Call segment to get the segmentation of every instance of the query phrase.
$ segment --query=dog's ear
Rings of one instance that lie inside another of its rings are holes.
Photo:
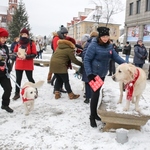
[[[129,65],[128,70],[130,74],[132,79],[134,79],[134,76],[136,72],[136,67],[134,65],[130,64]]]

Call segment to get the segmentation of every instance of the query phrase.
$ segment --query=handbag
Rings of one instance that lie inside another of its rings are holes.
[[[90,81],[89,84],[91,88],[92,88],[94,92],[98,90],[104,83],[102,79],[97,75],[94,79],[95,79],[95,81],[93,80]]]

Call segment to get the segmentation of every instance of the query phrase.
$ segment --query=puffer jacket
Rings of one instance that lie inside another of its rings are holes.
[[[124,51],[126,55],[130,55],[131,53],[131,45],[125,45],[124,47]]]
[[[90,44],[87,49],[87,51],[85,55],[84,62],[84,66],[87,76],[91,74],[98,75],[101,77],[105,77],[108,71],[109,66],[109,62],[111,58],[112,59],[119,64],[125,63],[125,60],[120,57],[113,48],[113,45],[111,44],[107,45],[106,47],[99,45],[96,38],[94,38]]]
[[[53,73],[67,73],[68,71],[68,66],[70,61],[75,64],[81,66],[82,66],[82,62],[78,61],[75,56],[74,54],[75,52],[75,45],[71,42],[67,40],[63,39],[65,40],[59,40],[58,42],[58,46],[56,50],[52,56],[50,62],[50,72]]]
[[[136,64],[144,64],[146,59],[147,59],[148,53],[144,45],[141,46],[137,44],[135,45],[134,46],[134,56],[133,63]]]
[[[9,50],[7,46],[5,45],[1,45],[0,43],[0,77],[2,77],[6,75],[6,73],[10,73],[11,69],[11,66],[9,56]]]

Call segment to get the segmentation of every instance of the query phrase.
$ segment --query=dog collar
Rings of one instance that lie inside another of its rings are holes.
[[[134,89],[134,85],[139,76],[139,69],[135,69],[138,71],[134,74],[134,79],[125,85],[125,89],[127,90],[127,100],[130,100],[131,102],[132,98]]]
[[[34,100],[32,99],[28,99],[23,97],[25,90],[28,86],[27,86],[23,88],[22,88],[21,92],[23,103],[29,101],[30,100]]]

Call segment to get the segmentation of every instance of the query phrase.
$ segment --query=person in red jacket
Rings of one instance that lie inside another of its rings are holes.
[[[35,83],[35,82],[32,76],[33,76],[34,64],[33,60],[36,56],[37,55],[36,46],[34,42],[29,38],[29,31],[25,28],[23,28],[20,32],[20,38],[19,43],[15,46],[14,51],[15,54],[16,52],[15,72],[16,70],[16,85],[15,94],[13,98],[13,100],[18,100],[16,99],[20,98],[20,87],[23,73],[23,71],[25,71],[28,81],[31,82]],[[20,55],[20,51],[24,51],[25,53],[25,55]]]

